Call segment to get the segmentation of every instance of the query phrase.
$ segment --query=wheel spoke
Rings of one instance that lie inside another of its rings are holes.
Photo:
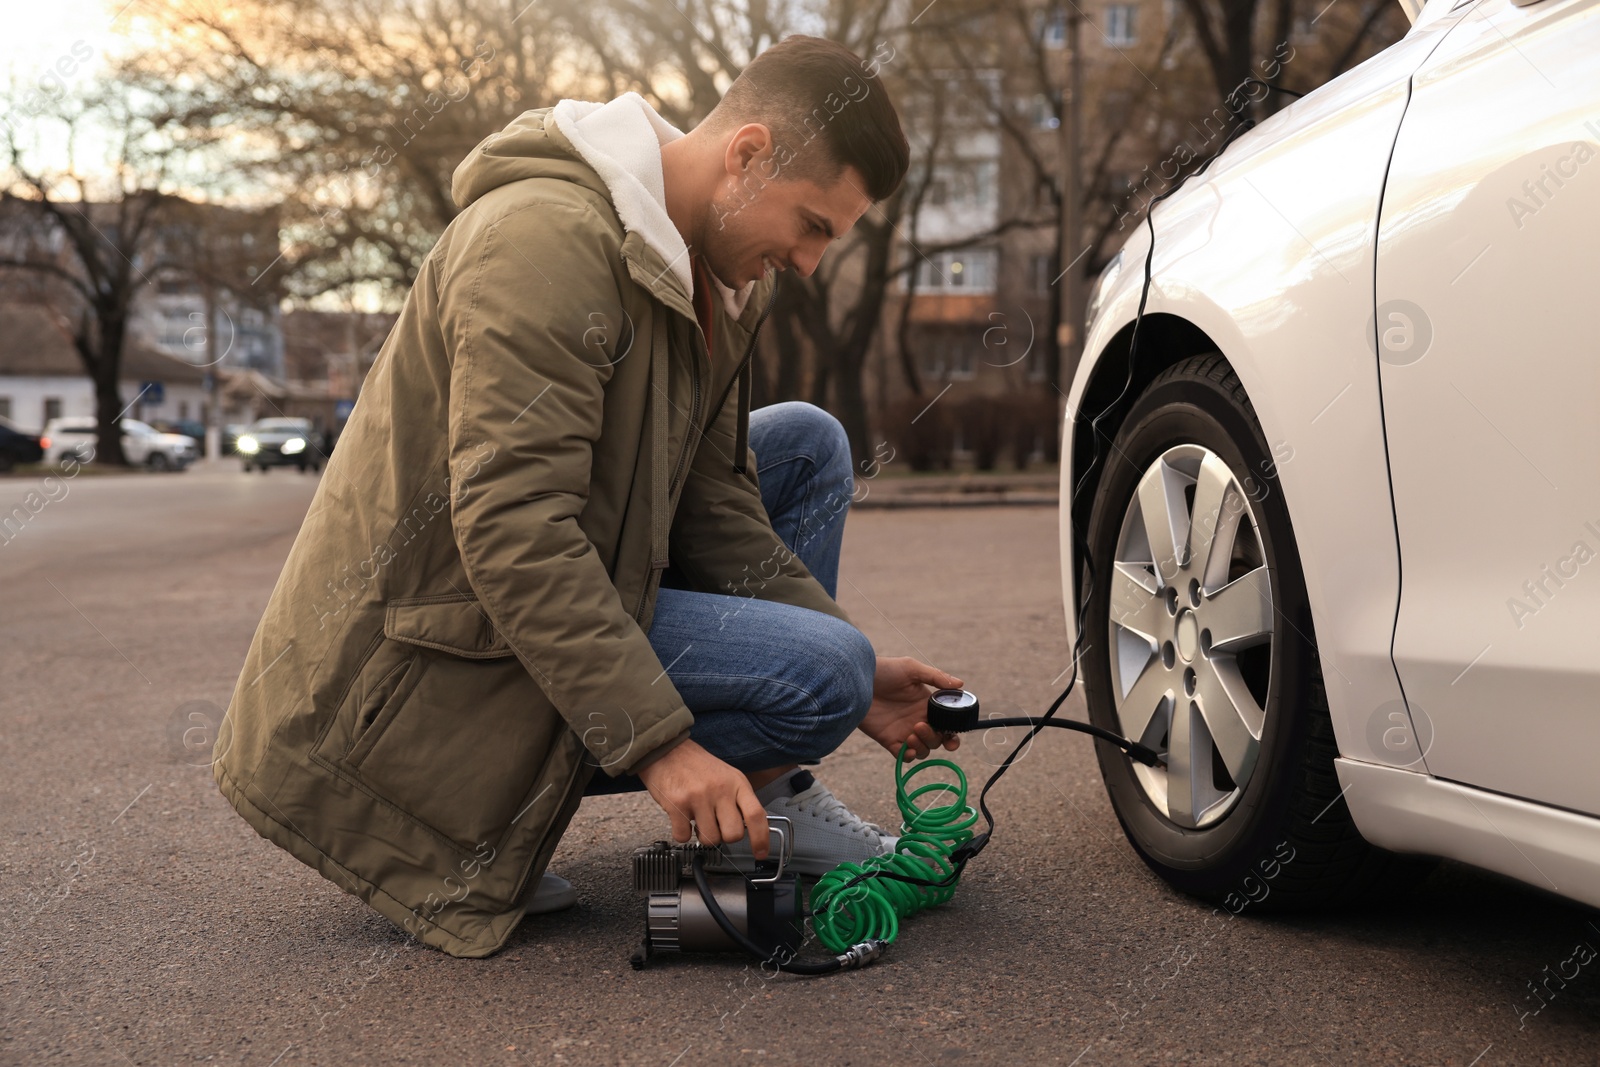
[[[1110,608],[1111,620],[1118,625],[1136,632],[1152,641],[1156,640],[1158,625],[1166,615],[1165,608],[1158,594],[1159,587],[1142,565],[1117,562],[1114,566],[1110,594]]]
[[[1183,827],[1194,827],[1205,806],[1196,794],[1199,778],[1195,771],[1196,765],[1209,765],[1210,755],[1199,715],[1190,701],[1184,700],[1174,706],[1167,755],[1167,814],[1172,821]]]
[[[1208,595],[1197,614],[1202,626],[1210,630],[1212,650],[1222,652],[1233,652],[1259,644],[1270,638],[1274,630],[1274,611],[1272,603],[1270,571],[1263,565],[1243,575],[1216,592]]]
[[[1121,702],[1117,712],[1125,737],[1136,740],[1144,739],[1157,713],[1171,698],[1170,674],[1162,666],[1158,658],[1152,658]]]
[[[1143,475],[1138,488],[1138,498],[1157,576],[1162,583],[1170,583],[1186,560],[1180,553],[1179,546],[1187,546],[1189,522],[1184,494],[1187,479],[1167,462],[1159,460]]]
[[[1213,453],[1205,456],[1197,475],[1189,537],[1190,559],[1202,575],[1207,573],[1219,548],[1225,553],[1231,549],[1233,536],[1242,507],[1232,502],[1229,492],[1233,477],[1225,462]]]
[[[1195,665],[1197,677],[1196,697],[1206,728],[1236,785],[1243,786],[1249,779],[1259,754],[1259,737],[1264,716],[1233,663],[1202,661]]]

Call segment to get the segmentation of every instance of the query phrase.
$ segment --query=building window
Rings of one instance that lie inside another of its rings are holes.
[[[161,318],[158,344],[169,349],[181,349],[198,350],[204,346],[204,312],[178,309],[165,312]]]
[[[1136,43],[1135,20],[1137,9],[1134,4],[1112,4],[1106,10],[1105,37],[1111,45],[1119,47],[1129,46]]]
[[[1048,48],[1057,49],[1065,47],[1066,38],[1067,19],[1065,10],[1059,8],[1036,13],[1035,18],[1036,31],[1041,41]]]
[[[971,125],[988,126],[1002,106],[1001,88],[998,74],[984,71],[978,71],[961,77],[946,80],[944,88],[944,119],[957,121],[951,125]]]
[[[992,209],[998,207],[997,188],[997,162],[992,160],[957,160],[937,168],[930,193],[942,187],[940,205],[945,204],[980,210]]]
[[[1034,129],[1058,129],[1060,122],[1054,104],[1050,97],[1042,93],[1034,95],[1029,106],[1030,123]]]
[[[0,396],[0,418],[9,419],[12,417],[12,398],[9,396]]]
[[[1027,380],[1035,382],[1042,381],[1046,378],[1046,357],[1045,346],[1037,344],[1029,350],[1024,363],[1025,373]]]
[[[942,293],[967,293],[971,294],[990,293],[994,292],[997,263],[996,251],[992,249],[972,249],[942,253],[922,258],[918,266],[917,283],[919,290]]]
[[[982,347],[981,334],[968,327],[933,328],[918,332],[916,340],[919,350],[918,366],[923,376],[931,380],[968,379],[974,377],[977,355]]]
[[[46,424],[53,419],[60,418],[62,414],[62,400],[58,397],[45,397],[43,401],[43,420]]]
[[[1052,263],[1053,257],[1050,253],[1035,254],[1030,257],[1029,282],[1031,291],[1037,294],[1044,294],[1048,292],[1053,280]]]
[[[178,406],[178,419],[184,421],[188,421],[188,401],[179,401]]]
[[[1055,186],[1046,175],[1040,173],[1032,186],[1028,200],[1029,209],[1055,208]]]

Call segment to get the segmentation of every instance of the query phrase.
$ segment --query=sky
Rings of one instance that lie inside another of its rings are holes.
[[[0,0],[0,82],[14,79],[19,87],[38,84],[39,78],[60,77],[70,87],[96,71],[106,55],[118,53],[125,45],[139,0],[23,0]],[[58,88],[53,82],[47,81],[49,88]]]

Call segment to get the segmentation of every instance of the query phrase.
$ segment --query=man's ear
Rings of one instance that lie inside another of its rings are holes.
[[[765,158],[771,151],[773,140],[770,130],[763,123],[747,123],[734,132],[729,142],[725,155],[725,168],[730,175],[738,176],[743,174],[755,163]]]

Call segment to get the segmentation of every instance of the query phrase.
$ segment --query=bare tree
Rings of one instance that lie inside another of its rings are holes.
[[[84,101],[56,101],[36,113],[30,127],[36,134],[53,125],[65,133],[67,153],[64,165],[46,164],[36,144],[26,144],[16,127],[6,124],[6,168],[0,191],[0,219],[5,227],[0,272],[33,276],[55,306],[94,385],[98,426],[95,462],[125,466],[119,421],[126,409],[118,387],[134,298],[160,266],[160,225],[178,200],[171,192],[176,151],[162,136],[161,121],[133,104],[127,95],[104,91]],[[116,137],[101,176],[91,178],[92,169],[76,162],[88,132]]]
[[[1291,39],[1300,37],[1304,46],[1317,53],[1310,64],[1300,64],[1295,70],[1305,72],[1294,79],[1308,88],[1321,84],[1349,68],[1360,57],[1378,50],[1402,36],[1407,23],[1399,5],[1391,0],[1362,0],[1354,13],[1325,0],[1316,5],[1321,9],[1307,18],[1301,0],[1182,0],[1218,95],[1226,100],[1238,92],[1248,79],[1258,78],[1272,85],[1282,84],[1285,68],[1283,46],[1293,47]],[[1273,95],[1260,99],[1260,113],[1271,113],[1283,104],[1281,96]]]
[[[529,108],[555,103],[559,57],[566,52],[541,5],[492,0],[439,0],[424,4],[346,0],[242,0],[225,8],[202,0],[146,0],[141,11],[163,31],[154,45],[121,64],[120,78],[166,100],[186,134],[257,190],[270,189],[281,199],[286,248],[278,270],[291,297],[307,300],[324,293],[360,293],[397,306],[441,232],[457,212],[449,187],[454,168],[478,142]]]

